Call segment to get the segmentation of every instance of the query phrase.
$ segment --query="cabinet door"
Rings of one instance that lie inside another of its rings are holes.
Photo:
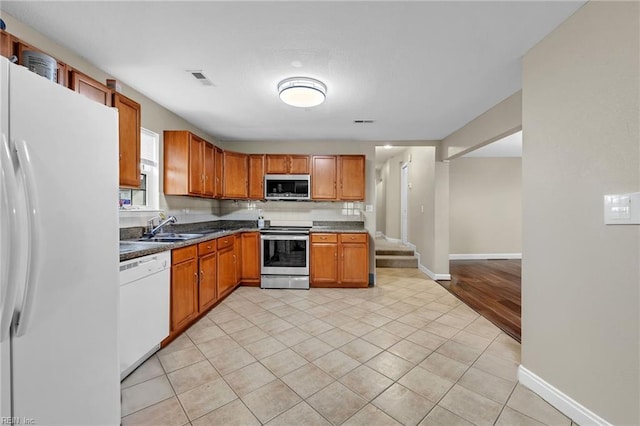
[[[214,147],[215,151],[214,153],[215,171],[214,197],[218,198],[222,197],[223,193],[223,152],[219,147]]]
[[[70,89],[75,91],[95,101],[103,104],[107,106],[112,106],[112,91],[107,86],[80,72],[73,70],[70,77]]]
[[[311,284],[334,284],[338,282],[338,243],[312,243],[310,246],[310,278]]]
[[[310,157],[307,155],[290,155],[289,158],[289,173],[294,174],[310,174]]]
[[[257,154],[255,155],[249,155],[248,159],[249,177],[249,192],[248,197],[251,199],[264,199],[264,170],[265,156],[261,154]]]
[[[335,200],[337,196],[336,184],[337,174],[337,160],[336,156],[313,156],[312,160],[311,181],[312,189],[311,194],[311,198],[315,200]]]
[[[234,260],[235,269],[234,286],[240,283],[242,272],[242,251],[241,238],[241,234],[236,234],[234,237],[234,256],[233,260]]]
[[[267,154],[266,159],[265,174],[288,174],[288,155],[272,154]]]
[[[217,254],[215,251],[199,258],[200,275],[199,280],[199,312],[203,312],[217,301],[216,293],[217,265]],[[210,243],[215,245],[215,241]]]
[[[203,193],[205,196],[212,197],[214,196],[215,188],[215,151],[213,145],[203,141],[203,164],[204,184],[204,188]]]
[[[119,178],[120,186],[129,187],[140,187],[140,147],[141,109],[138,103],[118,93],[114,93],[113,98],[113,105],[118,109],[119,115]]]
[[[235,287],[236,281],[235,261],[234,246],[230,246],[219,250],[217,257],[217,292],[218,298],[222,298]]]
[[[364,287],[368,286],[369,262],[368,244],[364,243],[344,243],[340,245],[340,282],[347,285],[359,287]]]
[[[171,271],[171,325],[172,330],[180,329],[198,315],[198,283],[197,260],[194,258],[172,266]]]
[[[204,143],[201,139],[194,135],[190,135],[189,142],[189,193],[195,195],[200,195],[204,193],[204,172],[203,168],[204,164]]]
[[[241,234],[241,282],[245,283],[258,284],[260,281],[260,235],[258,232],[249,232]]]
[[[339,167],[338,177],[339,175],[338,199],[345,200],[365,200],[365,157],[361,155],[344,155],[339,157],[338,163]]]
[[[226,198],[247,198],[248,194],[248,155],[246,154],[224,151],[223,156],[224,179],[223,180],[223,196]]]
[[[13,55],[13,43],[12,36],[8,33],[3,30],[0,30],[0,55],[8,58]]]

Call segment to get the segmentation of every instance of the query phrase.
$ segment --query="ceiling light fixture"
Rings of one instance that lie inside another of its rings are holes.
[[[386,144],[382,147],[384,147],[384,149],[391,149],[392,147],[392,145],[388,144]]]
[[[304,108],[313,107],[321,104],[325,101],[327,88],[325,84],[318,80],[305,77],[293,77],[281,81],[278,85],[278,90],[280,98],[283,102],[291,106]]]

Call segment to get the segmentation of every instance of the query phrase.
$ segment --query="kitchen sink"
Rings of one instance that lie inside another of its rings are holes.
[[[143,242],[155,242],[164,243],[179,242],[199,238],[203,236],[203,234],[181,233],[160,233],[151,238],[143,237],[136,241]]]
[[[138,241],[120,241],[119,245],[121,254],[153,248],[165,246],[168,242],[139,241]]]

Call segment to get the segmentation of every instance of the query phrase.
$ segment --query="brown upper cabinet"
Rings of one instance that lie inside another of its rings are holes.
[[[266,159],[265,174],[310,174],[310,156],[306,155],[273,154],[267,154]]]
[[[69,83],[68,88],[106,106],[112,106],[112,90],[105,85],[90,77],[74,69],[69,72]]]
[[[238,199],[244,199],[248,198],[249,185],[248,180],[249,173],[248,168],[248,154],[240,153],[229,151],[223,151],[223,169],[224,173],[223,184],[223,198]]]
[[[325,156],[315,155],[312,157],[311,178],[311,198],[314,200],[336,200],[337,196],[337,156]]]
[[[125,187],[140,187],[140,140],[141,118],[141,105],[119,93],[113,93],[113,105],[118,109],[119,115],[119,178],[120,186]]]
[[[222,149],[214,146],[214,198],[221,198],[223,193],[223,153]]]
[[[312,158],[311,181],[312,188],[311,197],[314,200],[342,200],[363,201],[365,198],[365,155],[342,155],[338,156],[328,155],[314,155]]]
[[[255,199],[259,200],[264,198],[264,186],[265,154],[252,154],[248,156],[248,168],[249,180],[248,199]]]
[[[193,195],[212,198],[215,191],[215,148],[205,140],[187,131],[164,131],[164,166],[163,170],[164,180],[164,193],[168,195]]]
[[[365,198],[365,155],[342,155],[338,157],[338,200],[345,200],[363,201]]]
[[[3,30],[0,30],[0,55],[8,58],[13,55],[13,47],[14,39],[12,35]]]

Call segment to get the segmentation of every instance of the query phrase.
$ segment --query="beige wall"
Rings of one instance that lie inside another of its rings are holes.
[[[401,239],[400,196],[400,167],[403,161],[403,153],[389,159],[385,164],[383,170],[383,176],[386,194],[385,221],[384,233],[386,237],[396,239]]]
[[[481,146],[488,144],[511,134],[521,129],[522,121],[522,92],[520,91],[507,98],[442,140],[439,152],[439,159],[444,160],[458,157]]]
[[[66,48],[61,46],[4,12],[1,18],[6,22],[8,31],[18,37],[92,77],[98,81],[105,82],[107,78],[114,78],[104,72]],[[161,143],[160,150],[162,163],[162,141],[163,131],[171,129],[189,130],[212,142],[216,142],[213,138],[180,117],[138,92],[123,84],[122,93],[141,104],[142,114],[142,127],[159,134]],[[162,189],[162,178],[160,178],[160,208],[178,216],[179,221],[184,222],[214,219],[218,201],[191,197],[164,196]],[[147,218],[154,215],[144,214],[137,218],[132,216],[136,213],[128,213],[126,219],[121,221],[121,226],[131,226],[140,222],[144,224]]]
[[[376,233],[380,233],[385,234],[386,220],[386,184],[383,171],[383,167],[379,169],[376,169]]]
[[[451,161],[450,166],[450,253],[457,254],[522,253],[522,158],[460,158]]]
[[[639,132],[640,64],[640,2],[592,2],[585,5],[528,53],[523,61],[523,200],[522,365],[548,383],[611,423],[622,425],[640,425],[640,355],[639,351],[640,225],[604,226],[603,221],[603,194],[639,191],[640,185],[640,136]]]
[[[383,179],[386,186],[386,218],[385,235],[390,238],[401,239],[401,221],[400,202],[401,194],[400,177],[402,164],[408,163],[408,217],[408,242],[416,246],[416,251],[420,256],[420,265],[435,274],[448,275],[449,269],[448,257],[449,249],[449,233],[448,200],[449,194],[448,163],[436,162],[436,146],[412,146],[386,162],[382,169]]]

